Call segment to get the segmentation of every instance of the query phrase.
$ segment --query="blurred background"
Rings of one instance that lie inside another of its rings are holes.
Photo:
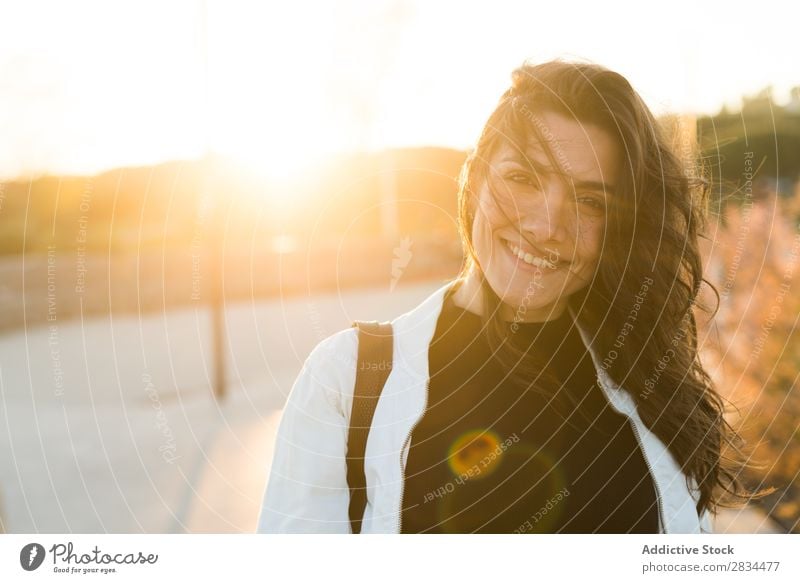
[[[456,226],[456,180],[461,165],[518,64],[557,57],[590,60],[625,74],[687,153],[696,139],[713,184],[712,219],[705,246],[708,279],[720,290],[720,311],[711,322],[700,314],[704,362],[732,406],[731,417],[763,466],[746,477],[749,485],[775,486],[776,493],[751,507],[719,515],[718,532],[800,532],[800,420],[797,263],[800,252],[800,80],[797,46],[798,9],[792,3],[676,2],[646,10],[634,2],[592,4],[568,0],[543,6],[521,0],[486,3],[401,1],[327,2],[136,1],[2,2],[0,7],[0,265],[0,531],[13,532],[253,532],[272,454],[274,433],[287,392],[312,347],[357,319],[390,319],[411,308],[457,273],[463,259]]]

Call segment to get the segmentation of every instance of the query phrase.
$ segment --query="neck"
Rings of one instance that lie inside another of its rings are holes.
[[[466,276],[459,279],[452,297],[453,303],[457,306],[476,315],[483,315],[483,291],[479,277],[473,272]],[[523,312],[504,302],[500,303],[501,319],[511,322],[515,321],[520,323],[527,322],[543,322],[558,319],[567,308],[566,301],[560,301],[555,310],[549,308],[538,310],[528,308]]]

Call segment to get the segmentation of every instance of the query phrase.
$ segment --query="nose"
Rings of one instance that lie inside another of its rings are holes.
[[[542,191],[535,194],[531,204],[527,205],[522,217],[521,224],[523,231],[532,232],[538,242],[551,241],[562,241],[566,239],[568,232],[568,227],[573,209],[569,203],[570,199],[569,187],[558,180],[549,180]]]

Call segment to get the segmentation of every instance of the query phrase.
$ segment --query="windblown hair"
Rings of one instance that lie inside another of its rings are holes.
[[[621,165],[614,195],[609,198],[602,252],[594,280],[568,298],[580,324],[590,332],[594,349],[601,355],[603,372],[633,396],[642,420],[666,445],[687,476],[700,491],[697,512],[735,505],[770,492],[749,492],[740,475],[746,464],[741,438],[724,417],[726,406],[699,358],[694,306],[711,311],[697,302],[702,283],[707,283],[720,301],[715,285],[704,279],[699,239],[706,225],[709,190],[693,161],[678,157],[666,132],[625,77],[594,64],[553,61],[535,65],[525,63],[513,72],[511,87],[505,91],[462,169],[459,184],[459,228],[466,259],[460,278],[475,270],[483,291],[483,328],[495,356],[511,371],[510,379],[528,389],[560,391],[546,365],[531,357],[527,347],[511,340],[514,332],[500,315],[500,299],[490,287],[472,245],[472,229],[479,191],[485,180],[490,193],[495,197],[489,161],[499,145],[506,142],[522,153],[531,141],[539,142],[556,170],[561,167],[547,140],[537,114],[547,111],[605,130],[619,146]]]

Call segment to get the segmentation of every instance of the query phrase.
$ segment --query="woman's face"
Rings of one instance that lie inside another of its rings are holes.
[[[544,112],[531,118],[546,141],[559,167],[555,169],[540,143],[529,143],[527,151],[521,153],[508,142],[501,143],[489,161],[488,180],[493,181],[496,201],[484,181],[479,190],[479,200],[472,231],[473,245],[480,264],[491,287],[502,301],[506,319],[517,321],[542,321],[557,318],[566,307],[566,299],[592,281],[603,245],[606,220],[606,208],[618,179],[620,156],[619,148],[607,132],[592,124],[580,123],[555,112]]]

